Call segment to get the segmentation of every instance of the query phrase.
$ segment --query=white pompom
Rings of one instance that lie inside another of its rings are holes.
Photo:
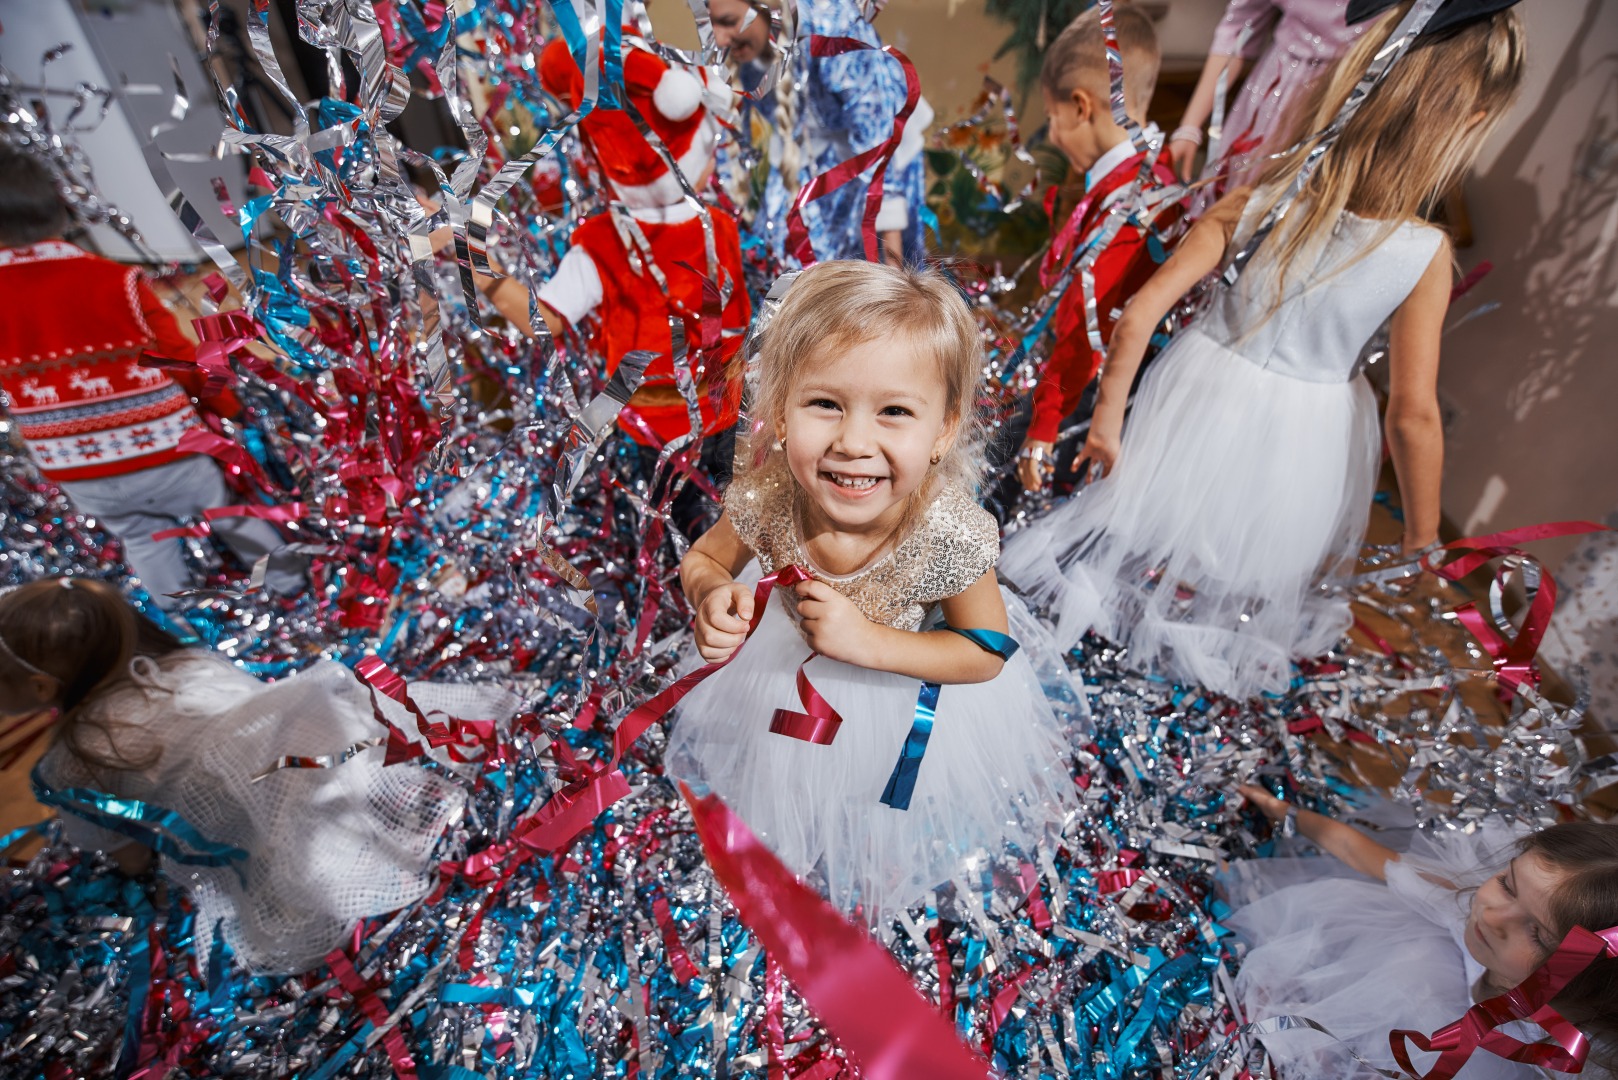
[[[693,115],[702,104],[702,83],[688,72],[675,68],[670,68],[657,83],[652,96],[654,105],[660,114],[673,121],[682,121]]]

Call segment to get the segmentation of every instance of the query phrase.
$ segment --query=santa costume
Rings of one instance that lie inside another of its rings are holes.
[[[687,405],[676,387],[669,318],[686,321],[692,366],[699,363],[705,284],[713,290],[706,303],[720,318],[720,341],[702,360],[696,390],[700,402],[703,436],[730,429],[736,423],[741,395],[741,370],[735,359],[751,316],[736,222],[727,212],[686,197],[683,188],[626,110],[598,105],[579,123],[580,136],[611,185],[616,201],[575,228],[569,250],[551,279],[540,290],[537,298],[571,326],[595,325],[587,340],[603,356],[609,376],[630,350],[655,352],[641,386],[620,415],[619,424],[636,442],[656,448],[692,431]],[[703,186],[713,166],[717,129],[712,110],[729,106],[730,90],[702,69],[670,66],[626,31],[622,65],[628,101],[668,151],[694,190]],[[544,49],[539,70],[546,89],[571,108],[578,108],[584,94],[582,73],[564,40],[557,38]]]

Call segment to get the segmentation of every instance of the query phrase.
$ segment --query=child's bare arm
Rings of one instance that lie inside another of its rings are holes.
[[[1273,821],[1283,821],[1290,810],[1296,809],[1298,832],[1355,870],[1380,880],[1386,880],[1387,863],[1399,861],[1399,854],[1351,826],[1306,809],[1296,808],[1256,786],[1245,785],[1239,788],[1240,793]]]
[[[518,281],[508,276],[497,277],[474,271],[474,284],[495,307],[500,314],[526,337],[533,338],[537,336],[530,317],[529,290]],[[543,322],[553,337],[561,335],[566,323],[542,300],[536,305]],[[443,226],[428,234],[434,252],[444,252],[454,244],[454,234],[451,227]],[[417,199],[430,214],[436,212],[437,205],[418,194]]]
[[[485,295],[505,319],[525,336],[532,338],[537,336],[530,317],[530,291],[513,277],[494,279],[479,274],[478,282]],[[560,336],[566,325],[560,316],[541,300],[535,305],[545,326],[553,337]]]
[[[1099,386],[1090,435],[1074,469],[1090,461],[1098,462],[1108,473],[1116,460],[1128,395],[1154,331],[1170,310],[1200,281],[1219,266],[1250,193],[1244,187],[1226,195],[1186,234],[1166,263],[1145,283],[1129,302],[1114,329]]]
[[[1440,355],[1440,339],[1451,287],[1451,252],[1446,240],[1412,292],[1394,315],[1390,327],[1389,358],[1389,398],[1385,423],[1390,452],[1398,479],[1405,527],[1403,542],[1406,551],[1416,551],[1438,540],[1443,459],[1443,430],[1436,388]]]
[[[1244,67],[1244,60],[1241,56],[1210,53],[1192,95],[1180,120],[1180,128],[1202,129],[1209,119],[1213,110],[1214,99],[1220,76],[1228,71],[1227,86],[1235,87]],[[1190,182],[1192,164],[1200,142],[1180,139],[1171,136],[1167,149],[1177,175],[1185,182]]]
[[[861,667],[890,672],[928,682],[955,684],[990,681],[998,675],[1005,661],[962,636],[947,630],[920,632],[900,630],[870,622],[853,602],[822,581],[810,580],[796,586],[803,631],[811,648],[822,655]],[[989,571],[960,594],[941,603],[947,624],[964,629],[984,629],[1004,633],[1007,628],[1006,612],[993,571]]]
[[[735,576],[752,557],[752,552],[741,540],[726,514],[722,514],[715,526],[699,538],[688,551],[680,566],[681,585],[694,616],[694,634],[700,654],[709,662],[727,659],[745,640],[754,610],[752,589],[735,581]]]

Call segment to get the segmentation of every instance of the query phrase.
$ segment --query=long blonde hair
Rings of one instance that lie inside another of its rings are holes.
[[[947,484],[973,489],[981,473],[983,440],[976,396],[984,361],[977,326],[964,299],[938,270],[853,260],[823,262],[801,273],[760,339],[756,389],[750,409],[753,427],[738,461],[738,473],[784,467],[784,453],[774,446],[793,391],[833,351],[881,339],[904,338],[935,358],[946,390],[945,414],[954,436],[917,491],[900,526],[901,533],[914,527],[931,498]]]
[[[1386,223],[1389,230],[1421,216],[1423,209],[1461,179],[1518,94],[1527,60],[1524,24],[1516,11],[1508,10],[1429,40],[1419,39],[1364,101],[1301,190],[1297,201],[1266,243],[1265,257],[1280,269],[1272,312],[1284,296],[1286,267],[1336,226],[1344,211]],[[1384,46],[1415,0],[1405,0],[1362,36],[1295,107],[1291,118],[1292,140],[1303,140],[1263,170],[1247,220],[1258,223],[1280,202],[1377,52]]]

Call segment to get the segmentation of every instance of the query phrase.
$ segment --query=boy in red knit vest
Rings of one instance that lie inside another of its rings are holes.
[[[1111,211],[1135,186],[1144,159],[1112,116],[1105,38],[1093,9],[1076,18],[1049,47],[1041,70],[1041,87],[1048,119],[1048,139],[1085,178],[1085,192],[1054,238],[1041,273],[1047,287],[1106,227]],[[1104,358],[1089,342],[1085,311],[1089,296],[1076,275],[1057,304],[1052,324],[1054,343],[1032,400],[1031,413],[1017,461],[1017,476],[1025,490],[1038,491],[1055,473],[1056,445],[1064,419],[1074,417]],[[1102,341],[1108,341],[1116,315],[1159,266],[1147,240],[1149,233],[1167,231],[1183,210],[1177,202],[1158,211],[1148,227],[1132,221],[1122,224],[1092,267],[1094,298]],[[1119,6],[1113,12],[1124,76],[1125,106],[1131,118],[1141,124],[1153,93],[1160,61],[1158,42],[1150,18],[1134,8]],[[1175,182],[1166,154],[1141,185],[1147,194]],[[1015,500],[1014,488],[997,494],[1008,502]]]
[[[201,377],[170,374],[139,364],[144,349],[179,360],[194,358],[194,347],[137,269],[92,255],[61,239],[70,221],[50,168],[34,157],[0,149],[0,290],[9,312],[0,322],[0,392],[42,475],[59,485],[83,514],[95,517],[122,540],[129,566],[162,608],[178,606],[171,594],[190,587],[182,540],[153,541],[152,534],[231,501],[220,469],[210,458],[182,452],[177,444],[185,430],[202,425],[190,395],[203,391]],[[286,546],[275,528],[263,520],[230,516],[211,523],[214,531],[248,567]],[[291,594],[305,588],[301,558],[284,552],[270,560],[265,584],[275,594]],[[228,391],[201,400],[202,406],[222,415],[235,415],[241,406]]]

